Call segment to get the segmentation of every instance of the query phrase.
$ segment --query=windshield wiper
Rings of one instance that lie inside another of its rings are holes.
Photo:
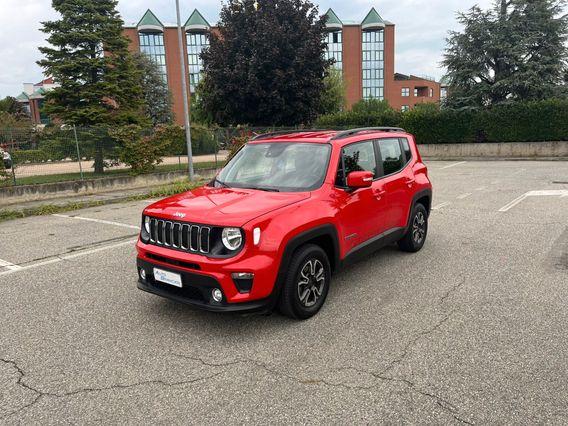
[[[217,183],[223,187],[227,188],[231,188],[229,187],[231,186],[226,183],[220,180],[216,177],[213,180],[214,184],[215,182]]]
[[[256,186],[251,186],[249,187],[245,187],[249,189],[264,191],[269,192],[280,192],[280,190],[275,188],[262,187]]]

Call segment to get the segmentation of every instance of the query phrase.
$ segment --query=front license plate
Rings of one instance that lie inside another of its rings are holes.
[[[182,288],[182,284],[181,275],[179,274],[155,268],[154,267],[154,276],[155,280],[174,286]]]

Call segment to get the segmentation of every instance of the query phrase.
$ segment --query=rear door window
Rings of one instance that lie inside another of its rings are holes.
[[[381,157],[383,175],[386,176],[401,171],[405,164],[404,155],[398,138],[393,138],[391,139],[379,139],[378,142],[379,150]]]

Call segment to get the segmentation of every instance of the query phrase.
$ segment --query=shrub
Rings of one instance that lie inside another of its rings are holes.
[[[226,163],[228,163],[233,157],[241,148],[244,145],[253,137],[253,133],[249,130],[243,130],[245,129],[239,131],[239,133],[232,137],[228,145],[229,153],[227,157]]]
[[[120,161],[130,166],[134,174],[137,174],[151,171],[154,167],[154,165],[160,163],[166,150],[165,142],[156,138],[152,135],[142,131],[141,127],[137,125],[127,125],[111,131],[111,137],[118,143],[118,156]]]
[[[7,186],[11,185],[12,181],[11,182],[10,176],[6,170],[5,170],[3,161],[0,158],[0,187]]]
[[[12,152],[12,158],[15,165],[26,163],[37,163],[46,162],[50,159],[48,155],[44,150],[40,149],[31,149],[27,150],[16,150]]]
[[[184,128],[177,125],[165,125],[156,127],[156,139],[166,142],[166,155],[187,155],[187,148]],[[200,126],[191,126],[192,155],[202,155],[213,154],[218,151],[217,144],[214,131],[206,127]]]

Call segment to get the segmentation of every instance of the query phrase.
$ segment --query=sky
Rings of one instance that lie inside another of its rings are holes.
[[[331,6],[341,20],[361,21],[373,6],[383,18],[396,24],[395,72],[425,75],[439,78],[445,73],[439,64],[441,60],[448,30],[458,28],[455,17],[457,11],[463,11],[478,3],[483,8],[489,7],[493,0],[312,0],[323,15]],[[51,0],[0,0],[0,98],[7,96],[17,96],[22,90],[22,82],[38,82],[43,78],[42,69],[34,63],[41,58],[38,47],[46,44],[45,35],[40,30],[42,21],[55,19],[56,15],[51,8]],[[118,8],[125,23],[136,23],[149,7],[163,23],[175,22],[175,0],[119,0]],[[180,0],[182,20],[186,20],[194,8],[198,9],[212,25],[217,21],[221,4],[221,0]]]

